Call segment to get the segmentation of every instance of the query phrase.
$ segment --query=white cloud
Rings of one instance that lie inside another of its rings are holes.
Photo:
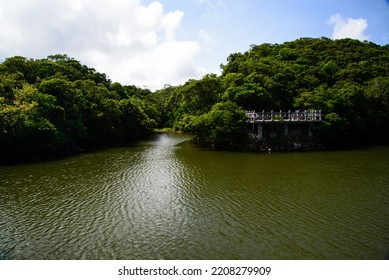
[[[1,59],[16,55],[39,58],[58,53],[64,53],[79,60],[85,64],[107,74],[112,80],[127,84],[145,85],[152,89],[161,88],[165,84],[176,84],[184,82],[188,79],[200,76],[204,72],[195,64],[195,58],[200,50],[200,44],[195,41],[178,41],[175,36],[176,31],[180,28],[182,18],[185,14],[181,11],[165,12],[162,5],[158,1],[145,6],[138,0],[21,0],[0,0],[0,53]]]
[[[120,80],[125,80],[130,76],[132,82],[140,86],[145,86],[151,89],[156,89],[161,88],[166,84],[179,84],[183,83],[190,78],[198,78],[202,76],[205,71],[196,66],[194,59],[199,49],[198,42],[186,41],[181,42],[172,40],[159,44],[148,51],[140,53],[135,56],[125,55],[117,59],[113,60],[109,57],[101,62],[112,70],[112,76],[116,76]],[[96,54],[96,57],[103,57],[99,54]],[[126,68],[126,72],[121,70]]]
[[[336,15],[331,16],[328,22],[329,24],[333,24],[334,26],[332,37],[334,39],[348,38],[362,40],[368,40],[370,36],[365,34],[366,30],[368,27],[368,23],[366,19],[362,18],[354,19],[350,17],[346,19],[337,13]]]

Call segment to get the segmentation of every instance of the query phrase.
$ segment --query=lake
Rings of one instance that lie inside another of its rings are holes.
[[[159,134],[150,139],[129,147],[115,148],[48,162],[0,167],[0,259],[293,259],[383,259],[389,256],[389,147],[379,147],[362,150],[321,152],[256,154],[220,151],[198,148],[190,142],[190,137],[183,135]]]

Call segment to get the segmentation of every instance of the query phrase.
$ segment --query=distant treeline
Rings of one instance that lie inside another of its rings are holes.
[[[284,110],[322,110],[324,121],[314,126],[312,130],[316,139],[325,147],[350,147],[359,145],[388,144],[389,138],[389,45],[380,46],[370,42],[362,42],[350,39],[334,40],[326,38],[302,38],[297,40],[280,44],[270,44],[252,45],[247,52],[231,54],[227,59],[227,63],[221,66],[222,74],[218,76],[211,74],[200,80],[190,80],[183,85],[175,87],[166,87],[156,93],[161,99],[159,106],[163,109],[163,116],[167,126],[171,126],[178,130],[194,133],[200,143],[218,145],[243,142],[247,139],[247,125],[245,121],[244,110]]]
[[[8,58],[0,66],[0,162],[27,160],[50,157],[54,155],[60,155],[142,138],[156,126],[159,116],[158,110],[149,99],[150,91],[132,86],[123,86],[118,83],[112,83],[105,75],[83,65],[66,55],[53,55],[46,59],[36,60],[19,57]]]
[[[0,66],[0,161],[21,160],[39,158],[139,139],[144,137],[155,128],[169,127],[177,130],[194,134],[196,140],[202,144],[220,146],[245,143],[248,138],[249,129],[246,121],[245,110],[323,110],[324,122],[314,125],[313,134],[325,147],[344,147],[358,145],[389,144],[389,46],[380,46],[373,43],[347,39],[340,40],[301,38],[290,43],[252,45],[247,52],[230,54],[225,65],[221,65],[222,75],[209,74],[198,80],[190,80],[179,86],[167,86],[154,92],[134,86],[124,86],[118,83],[112,83],[106,76],[65,55],[56,55],[38,60],[16,57],[6,59]]]

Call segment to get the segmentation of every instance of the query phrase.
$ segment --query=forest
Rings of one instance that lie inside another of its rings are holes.
[[[120,144],[144,138],[152,129],[156,127],[159,116],[157,109],[148,99],[151,93],[149,90],[113,83],[103,74],[99,73],[92,69],[65,55],[54,55],[45,59],[35,60],[22,57],[14,57],[6,59],[0,66],[0,161],[4,162],[39,159],[91,150],[115,144]]]
[[[389,140],[388,126],[389,116],[389,45],[380,46],[370,42],[349,39],[333,40],[326,38],[302,38],[281,44],[270,44],[252,45],[246,53],[234,53],[229,56],[225,65],[221,65],[222,72],[220,76],[212,74],[207,75],[200,80],[189,80],[183,85],[175,87],[167,87],[155,93],[163,102],[163,115],[166,125],[177,130],[193,133],[199,143],[226,146],[230,143],[247,143],[247,125],[244,114],[246,110],[266,111],[321,110],[325,120],[311,128],[315,138],[324,148],[350,148],[371,145],[388,144]]]
[[[232,145],[246,145],[249,140],[250,129],[245,114],[245,110],[322,110],[324,121],[315,125],[313,129],[314,138],[325,148],[345,148],[389,143],[389,45],[380,46],[370,42],[349,39],[333,40],[326,38],[301,38],[294,41],[277,44],[251,45],[247,52],[230,54],[225,64],[221,65],[221,75],[209,74],[197,80],[191,79],[182,85],[174,86],[167,85],[162,89],[153,92],[147,89],[113,82],[105,75],[65,55],[51,55],[44,59],[30,59],[18,56],[6,59],[0,65],[0,162],[31,160],[91,150],[106,146],[122,144],[145,138],[157,128],[168,128],[172,130],[193,134],[196,142],[203,145],[225,147]]]

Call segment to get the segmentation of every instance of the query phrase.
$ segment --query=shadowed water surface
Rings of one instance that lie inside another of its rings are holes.
[[[383,259],[389,251],[389,146],[356,151],[270,154],[252,154],[211,151],[194,147],[187,136],[173,135],[156,135],[155,138],[132,147],[111,149],[61,160],[35,164],[0,167],[0,258],[9,259]]]

